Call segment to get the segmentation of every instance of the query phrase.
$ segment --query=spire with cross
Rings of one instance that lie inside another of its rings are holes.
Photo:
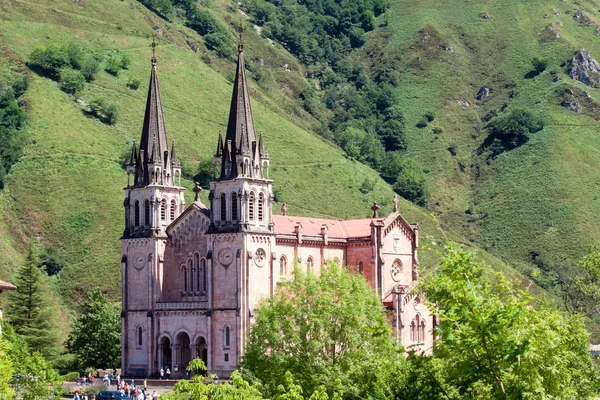
[[[152,50],[152,57],[151,59],[152,65],[156,65],[156,60],[157,62],[156,55],[156,48],[158,44],[156,41],[156,34],[155,32],[152,36],[153,39],[151,44]]]

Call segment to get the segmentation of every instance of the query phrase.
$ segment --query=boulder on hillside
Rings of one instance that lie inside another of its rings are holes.
[[[571,78],[579,81],[591,87],[596,87],[600,86],[600,64],[595,59],[591,57],[589,52],[583,49],[579,49],[572,58],[568,61],[568,73]]]
[[[478,101],[482,101],[486,99],[490,93],[490,89],[487,87],[480,87],[478,94],[476,98]]]

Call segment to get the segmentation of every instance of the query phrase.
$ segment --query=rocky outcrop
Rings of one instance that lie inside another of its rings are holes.
[[[480,87],[478,94],[476,98],[478,101],[482,101],[486,99],[489,95],[490,93],[490,89],[487,87]]]
[[[591,87],[596,87],[600,86],[600,64],[595,59],[590,56],[590,53],[580,48],[568,62],[568,73],[571,78],[579,81]]]

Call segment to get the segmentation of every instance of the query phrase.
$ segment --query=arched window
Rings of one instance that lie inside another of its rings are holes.
[[[233,192],[231,194],[231,200],[232,218],[231,216],[232,221],[237,221],[238,219],[238,208],[237,193]]]
[[[415,339],[415,335],[416,325],[414,320],[412,320],[410,326],[410,341],[414,342],[416,338]]]
[[[139,227],[140,221],[140,208],[139,201],[136,200],[134,204],[134,225],[136,228]]]
[[[167,206],[167,201],[166,199],[162,199],[161,202],[161,220],[164,221],[166,220]]]
[[[226,221],[226,197],[225,193],[222,193],[220,196],[220,217],[221,221]]]
[[[362,261],[359,261],[358,266],[358,272],[362,275],[364,274],[364,270],[363,263]]]
[[[225,347],[230,347],[230,328],[231,327],[227,326],[225,328]]]
[[[189,284],[190,282],[190,290],[188,291],[193,292],[194,290],[194,275],[195,269],[192,262],[192,258],[188,259],[188,271],[190,275]]]
[[[419,335],[419,342],[423,343],[424,341],[425,343],[425,320],[423,319],[422,318],[419,329],[420,330]]]
[[[310,255],[307,260],[307,272],[312,271],[313,269],[314,260],[313,259]]]
[[[420,342],[420,316],[418,313],[415,318],[415,331],[416,329],[414,340],[418,342]]]
[[[143,342],[143,330],[141,326],[138,326],[137,331],[137,344],[138,346],[142,346]]]
[[[263,221],[264,209],[264,197],[263,193],[260,193],[258,197],[258,219],[259,221]]]
[[[248,208],[249,212],[248,211],[249,219],[252,220],[254,219],[254,209],[255,207],[254,202],[255,198],[254,196],[254,192],[251,192],[249,196],[248,204]]]
[[[206,266],[206,260],[203,258],[201,261],[201,267],[203,272],[202,283],[203,283],[202,287],[202,291],[205,293],[207,292],[208,272]]]
[[[175,220],[176,214],[176,208],[177,204],[175,199],[172,199],[170,205],[170,221],[171,221]]]
[[[183,274],[184,288],[184,292],[187,292],[188,290],[188,272],[185,264],[182,264],[180,268],[180,270]]]
[[[284,275],[285,273],[286,265],[287,261],[285,256],[281,256],[280,260],[280,275]]]
[[[196,272],[195,276],[194,274],[194,279],[196,279],[196,291],[201,291],[201,273],[202,275],[201,267],[199,261],[199,257],[198,253],[194,253],[194,256],[193,261]]]
[[[146,227],[149,227],[150,225],[150,204],[149,200],[146,199],[144,202],[144,223]]]

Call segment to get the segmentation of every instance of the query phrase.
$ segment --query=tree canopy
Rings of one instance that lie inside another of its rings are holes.
[[[117,304],[111,303],[106,295],[102,293],[98,288],[88,294],[88,298],[82,306],[83,314],[76,320],[67,342],[67,347],[71,353],[75,355],[78,366],[82,369],[90,367],[95,368],[115,368],[120,364],[121,340],[121,330],[120,309]]]
[[[255,321],[251,327],[242,366],[263,384],[266,397],[272,397],[281,391],[280,385],[289,380],[286,376],[287,371],[295,378],[307,396],[322,390],[330,396],[341,389],[347,398],[366,397],[386,399],[392,397],[393,387],[401,377],[404,358],[395,343],[380,300],[374,295],[371,288],[361,275],[356,275],[333,263],[323,269],[318,277],[311,273],[305,274],[296,267],[292,280],[280,282],[274,297],[265,300],[257,309]]]
[[[589,339],[581,317],[567,315],[551,305],[541,304],[532,305],[530,296],[514,289],[501,273],[492,273],[488,267],[476,261],[473,255],[455,246],[451,246],[439,269],[425,278],[420,287],[428,299],[431,310],[439,314],[439,324],[435,333],[439,336],[432,355],[413,354],[409,357],[410,377],[402,393],[406,398],[417,399],[443,398],[450,399],[552,399],[593,398],[598,391],[598,372],[589,353]]]

